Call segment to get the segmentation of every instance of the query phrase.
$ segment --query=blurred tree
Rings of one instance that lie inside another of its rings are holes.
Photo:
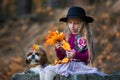
[[[89,0],[89,4],[91,5],[99,1],[100,0]]]
[[[17,5],[18,3],[17,8],[17,15],[20,16],[24,14],[30,14],[32,9],[32,0],[17,0]]]
[[[2,8],[3,0],[0,0],[0,24],[3,20],[3,9]]]
[[[47,0],[47,6],[50,7],[55,8],[53,9],[58,8],[65,8],[68,4],[67,5],[68,1],[66,0]],[[69,2],[70,2],[70,1],[69,0]]]
[[[1,6],[3,15],[7,16],[7,12],[6,12],[8,9],[7,5],[8,6],[9,5],[9,1],[5,0],[1,0],[0,6],[1,4],[2,8]]]
[[[48,0],[48,6],[50,6],[51,8],[52,4],[52,0]]]

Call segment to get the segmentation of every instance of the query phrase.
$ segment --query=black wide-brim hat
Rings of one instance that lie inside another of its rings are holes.
[[[67,15],[65,15],[67,16],[59,19],[59,20],[63,22],[67,22],[67,19],[70,18],[81,18],[88,23],[90,23],[94,21],[94,19],[92,17],[88,16],[86,16],[86,14],[85,10],[81,7],[71,7],[68,11]]]

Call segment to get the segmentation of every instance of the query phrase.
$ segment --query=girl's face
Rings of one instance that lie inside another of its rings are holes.
[[[68,23],[68,27],[69,27],[71,33],[74,34],[78,34],[78,33],[80,30],[83,24],[82,23],[80,20],[80,18],[68,18],[67,23]]]

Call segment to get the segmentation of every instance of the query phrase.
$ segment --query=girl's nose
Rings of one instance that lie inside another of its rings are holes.
[[[72,28],[74,28],[74,23],[71,24]]]

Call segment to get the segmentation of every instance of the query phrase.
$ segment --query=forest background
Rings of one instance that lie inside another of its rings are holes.
[[[65,25],[65,23],[63,23],[59,22],[59,18],[60,18],[66,15],[68,8],[72,6],[79,6],[83,7],[87,11],[87,15],[91,16],[96,20],[91,24],[90,24],[92,32],[93,32],[94,39],[95,57],[94,64],[93,66],[106,73],[109,73],[120,70],[120,63],[119,65],[120,59],[120,8],[120,0],[0,0],[0,80],[8,80],[12,74],[24,71],[25,67],[26,67],[25,60],[25,51],[28,47],[30,45],[36,43],[40,44],[43,46],[47,53],[48,58],[51,63],[56,59],[53,46],[48,46],[44,45],[45,36],[48,32],[50,30],[57,30],[62,31]]]

